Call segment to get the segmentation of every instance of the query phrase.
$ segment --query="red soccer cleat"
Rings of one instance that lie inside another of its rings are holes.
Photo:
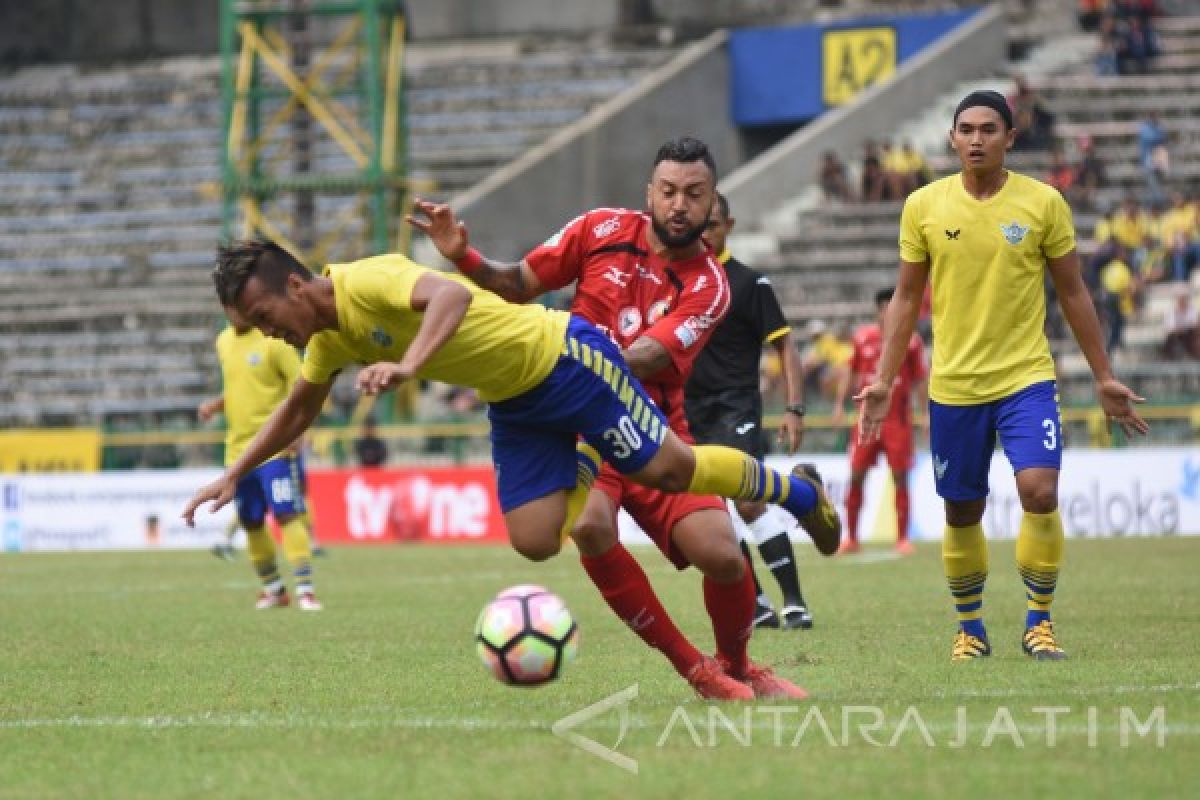
[[[736,701],[753,701],[756,695],[751,687],[727,675],[719,662],[715,659],[706,656],[688,671],[686,679],[700,697],[706,699]]]
[[[264,589],[260,593],[256,602],[255,608],[259,610],[288,607],[290,600],[286,589],[276,592],[271,592]]]
[[[902,556],[912,556],[915,552],[915,546],[907,539],[901,539],[896,542],[895,551]]]
[[[848,555],[860,553],[861,546],[857,540],[851,539],[847,539],[842,541],[837,553],[839,555]]]
[[[729,675],[753,690],[754,696],[758,699],[784,699],[803,700],[808,699],[809,695],[807,691],[787,680],[778,676],[768,667],[756,664],[746,658],[746,669],[739,674],[729,670],[724,659],[718,657],[718,663],[725,667]]]

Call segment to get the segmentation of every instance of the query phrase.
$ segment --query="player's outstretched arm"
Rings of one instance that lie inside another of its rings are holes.
[[[1048,267],[1065,317],[1089,365],[1097,385],[1097,397],[1105,413],[1109,429],[1114,421],[1129,435],[1147,433],[1150,427],[1136,412],[1134,404],[1146,401],[1114,377],[1112,368],[1104,348],[1100,325],[1091,296],[1082,278],[1080,260],[1076,250],[1055,259],[1048,259]]]
[[[215,512],[233,499],[238,481],[256,467],[291,445],[317,417],[332,386],[332,381],[325,384],[312,384],[299,377],[286,399],[278,406],[236,462],[228,467],[220,478],[197,492],[185,507],[182,516],[189,526],[193,526],[196,509],[205,502],[211,501],[210,510]]]
[[[896,288],[885,315],[882,352],[879,360],[878,373],[872,382],[854,397],[855,402],[860,404],[859,427],[860,441],[877,439],[888,410],[891,389],[907,352],[916,323],[929,272],[929,262],[911,262],[901,259]]]
[[[525,303],[540,295],[543,289],[534,272],[524,261],[509,264],[489,259],[470,246],[467,228],[456,216],[449,204],[431,202],[418,198],[414,200],[413,213],[406,217],[407,222],[427,235],[443,257],[454,263],[463,274],[477,284],[499,295],[510,302]]]
[[[383,362],[370,365],[359,372],[356,382],[359,390],[369,394],[375,394],[397,385],[413,377],[417,372],[457,331],[472,302],[471,292],[461,284],[427,271],[414,284],[410,300],[411,309],[422,313],[421,324],[399,363]]]

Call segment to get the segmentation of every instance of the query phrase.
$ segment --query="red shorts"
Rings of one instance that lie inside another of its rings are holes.
[[[675,545],[671,537],[671,532],[679,521],[688,515],[702,510],[715,510],[728,511],[724,499],[716,496],[705,496],[686,494],[671,494],[639,485],[616,471],[605,463],[593,487],[603,492],[613,501],[615,507],[623,507],[661,551],[678,569],[683,570],[690,566],[690,562]]]
[[[849,451],[851,470],[855,472],[862,472],[870,468],[877,462],[880,452],[884,453],[890,469],[894,472],[906,472],[911,469],[913,463],[914,449],[913,433],[911,424],[902,423],[885,420],[878,440],[860,444],[856,431],[852,432]]]

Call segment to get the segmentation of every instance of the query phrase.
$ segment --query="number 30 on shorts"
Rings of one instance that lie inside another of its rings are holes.
[[[632,452],[640,450],[642,446],[642,436],[628,415],[624,415],[618,421],[618,425],[603,432],[602,437],[611,444],[613,456],[618,459],[624,459],[630,456]]]
[[[1043,441],[1044,448],[1053,452],[1057,447],[1058,441],[1057,426],[1055,420],[1047,418],[1043,420],[1042,425],[1046,433],[1046,437]]]

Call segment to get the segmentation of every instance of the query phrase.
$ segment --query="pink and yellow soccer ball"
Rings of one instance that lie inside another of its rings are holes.
[[[502,591],[483,608],[475,628],[476,650],[482,662],[495,678],[506,684],[520,686],[539,686],[557,679],[565,668],[577,655],[579,636],[578,628],[566,606],[560,598],[543,587],[532,585],[517,585]]]

